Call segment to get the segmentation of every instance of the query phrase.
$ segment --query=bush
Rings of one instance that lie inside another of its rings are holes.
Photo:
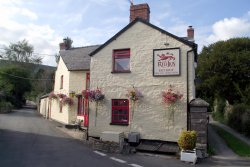
[[[196,147],[197,133],[196,131],[184,131],[186,130],[182,131],[179,137],[178,142],[179,147],[184,150],[192,150]]]
[[[234,105],[233,108],[232,112],[228,114],[228,125],[234,129],[249,136],[250,136],[250,128],[249,130],[250,124],[250,106],[248,106],[244,104],[236,104],[238,105]]]
[[[226,100],[222,98],[216,98],[214,104],[214,110],[212,114],[213,118],[217,121],[224,123],[225,122],[224,117],[224,112],[226,105]]]
[[[0,102],[0,113],[3,112],[10,112],[12,110],[13,106],[10,102],[1,101],[3,102]]]

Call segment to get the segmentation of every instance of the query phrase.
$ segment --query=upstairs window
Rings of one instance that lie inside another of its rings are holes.
[[[110,124],[124,125],[128,125],[129,121],[129,100],[127,99],[112,99],[112,123]]]
[[[119,72],[117,73],[122,72],[120,73],[125,72],[130,72],[130,49],[123,49],[121,50],[114,50],[113,53],[113,72]]]
[[[61,75],[60,85],[60,89],[63,89],[63,75]]]

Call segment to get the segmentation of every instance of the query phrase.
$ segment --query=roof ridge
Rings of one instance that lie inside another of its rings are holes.
[[[67,50],[71,50],[78,49],[92,47],[101,46],[103,44],[97,44],[95,45],[90,45],[78,47],[74,47]]]

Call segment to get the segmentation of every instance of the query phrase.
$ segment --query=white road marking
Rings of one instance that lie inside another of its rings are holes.
[[[107,155],[103,153],[98,151],[94,151],[94,153],[95,153],[102,156],[106,156]]]
[[[143,167],[143,166],[135,164],[129,164],[130,166],[137,167]]]
[[[110,159],[111,159],[118,162],[122,163],[126,163],[126,161],[113,157],[110,157]]]

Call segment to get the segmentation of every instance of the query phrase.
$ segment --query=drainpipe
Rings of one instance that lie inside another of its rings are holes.
[[[189,53],[194,52],[197,50],[197,45],[193,45],[195,46],[190,50],[187,51],[187,66],[186,71],[187,69],[187,130],[190,130],[190,123],[189,119],[190,121],[189,116],[189,61],[188,63],[189,57]]]

